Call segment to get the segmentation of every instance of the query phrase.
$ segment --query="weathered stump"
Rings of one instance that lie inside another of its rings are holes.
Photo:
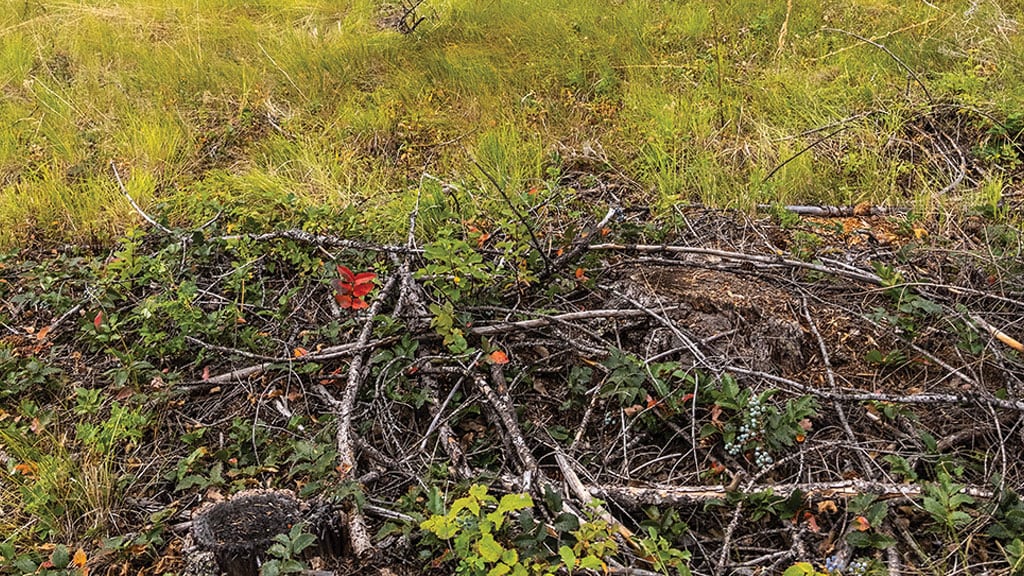
[[[289,491],[249,490],[238,494],[228,500],[201,510],[193,520],[192,530],[195,543],[201,549],[212,552],[219,568],[230,576],[258,576],[260,565],[268,559],[267,551],[273,543],[274,536],[287,533],[296,523],[304,521],[308,524],[307,531],[317,537],[317,544],[308,551],[309,556],[335,557],[344,554],[347,545],[342,528],[344,524],[338,514],[330,506],[316,503],[304,505]]]

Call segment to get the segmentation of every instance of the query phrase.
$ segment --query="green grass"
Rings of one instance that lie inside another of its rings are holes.
[[[207,0],[68,1],[0,0],[0,198],[0,243],[106,240],[139,220],[117,189],[108,163],[117,163],[136,199],[151,211],[161,202],[176,225],[198,225],[209,213],[196,198],[249,206],[277,197],[278,214],[263,223],[292,219],[314,207],[341,215],[353,210],[359,229],[386,236],[399,231],[422,173],[484,186],[476,160],[511,190],[524,189],[558,169],[556,152],[599,145],[611,163],[641,183],[656,207],[691,201],[747,208],[758,202],[937,204],[933,197],[949,180],[933,163],[910,161],[891,145],[928,103],[924,93],[886,52],[829,27],[878,40],[924,79],[934,101],[977,108],[1003,124],[1024,104],[1024,43],[1016,27],[1024,11],[1014,2],[831,2],[795,3],[789,15],[786,2],[744,2],[552,0],[428,0],[421,11],[427,18],[413,34],[405,36],[378,26],[384,9],[379,1],[320,1],[234,2]],[[870,110],[883,112],[860,121],[764,180],[773,168],[821,135],[792,136]],[[1020,155],[990,163],[996,176],[1019,168]],[[997,125],[979,115],[965,137],[979,137]],[[969,180],[963,191],[990,184]]]

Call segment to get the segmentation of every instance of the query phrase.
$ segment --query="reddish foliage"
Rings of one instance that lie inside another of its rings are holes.
[[[368,304],[363,298],[373,290],[376,274],[370,272],[354,273],[347,267],[338,265],[337,270],[341,278],[331,281],[335,291],[334,297],[338,305],[343,309],[350,309],[357,310],[367,308]]]

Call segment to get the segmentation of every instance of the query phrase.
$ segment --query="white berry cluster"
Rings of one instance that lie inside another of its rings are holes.
[[[725,449],[731,456],[737,456],[745,450],[745,446],[752,442],[756,442],[762,433],[766,414],[766,410],[758,396],[752,396],[748,402],[744,415],[743,422],[739,428],[739,433],[735,440],[726,444]],[[758,441],[754,451],[754,463],[761,469],[765,468],[774,463],[774,459]]]

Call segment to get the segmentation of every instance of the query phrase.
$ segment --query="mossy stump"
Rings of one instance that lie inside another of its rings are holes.
[[[238,494],[228,500],[211,506],[199,512],[193,521],[192,530],[195,543],[202,549],[212,552],[219,568],[229,576],[258,576],[260,565],[268,559],[267,551],[273,543],[274,536],[287,533],[296,523],[304,521],[308,524],[307,531],[317,536],[317,543],[308,552],[312,555],[332,557],[340,556],[345,552],[346,542],[343,534],[341,517],[328,506],[319,503],[303,504],[289,491],[249,490]]]

